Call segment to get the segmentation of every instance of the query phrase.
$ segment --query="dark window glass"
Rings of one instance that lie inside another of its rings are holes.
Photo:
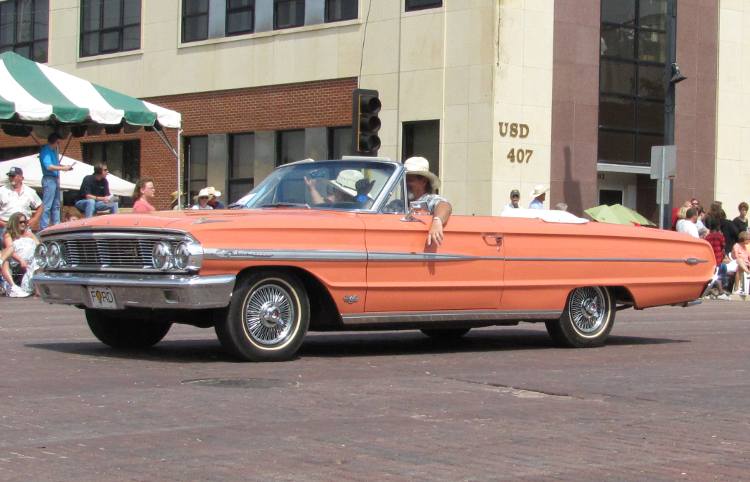
[[[38,62],[47,62],[48,26],[49,9],[47,0],[8,0],[0,3],[0,52],[7,51],[13,51],[18,54]]]
[[[39,154],[39,147],[35,146],[28,146],[26,147],[0,148],[0,161],[12,160],[30,155]]]
[[[254,134],[234,134],[230,136],[230,154],[229,177],[229,193],[227,199],[230,203],[235,201],[249,192],[254,186]]]
[[[352,147],[352,130],[351,126],[346,126],[344,127],[333,127],[328,129],[328,141],[329,151],[328,155],[330,159],[341,159],[342,156],[353,154]]]
[[[599,130],[598,143],[599,160],[605,162],[623,164],[634,164],[635,134],[623,132],[614,132]]]
[[[602,0],[601,11],[602,23],[612,23],[626,25],[634,25],[636,16],[636,0]]]
[[[94,164],[98,162],[106,163],[110,173],[131,182],[136,182],[140,177],[140,141],[134,140],[132,141],[123,141],[96,143],[87,143],[83,144],[83,161],[89,164]]]
[[[186,148],[187,160],[185,164],[185,171],[184,175],[185,183],[184,191],[188,194],[188,203],[192,202],[192,200],[198,193],[203,188],[207,186],[208,141],[206,136],[191,137],[186,139]]]
[[[346,20],[355,19],[358,17],[358,0],[326,0],[325,9],[325,22],[334,22]]]
[[[188,42],[208,39],[208,23],[209,17],[208,12],[209,4],[208,0],[183,0],[182,29],[182,42]]]
[[[634,64],[615,61],[602,60],[600,66],[600,91],[606,93],[613,93],[631,95],[635,93],[636,75],[636,67]]]
[[[304,0],[274,0],[274,29],[280,29],[296,27],[304,25],[305,8],[305,4]]]
[[[254,18],[255,0],[228,0],[226,14],[226,34],[227,36],[245,33],[250,33],[254,31]]]
[[[301,160],[305,158],[304,152],[305,134],[305,130],[290,130],[288,131],[281,131],[277,132],[277,151],[276,166]]]
[[[601,96],[599,106],[599,126],[604,127],[627,129],[634,129],[636,125],[635,110],[635,103],[633,99],[607,96]]]
[[[405,0],[405,11],[411,11],[425,9],[434,8],[438,8],[442,6],[442,0]]]
[[[140,48],[141,8],[141,0],[82,0],[81,7],[80,53],[82,57],[123,51],[136,50]]]
[[[403,159],[407,159],[413,156],[419,156],[424,157],[429,161],[430,171],[439,176],[439,120],[426,120],[428,121],[403,122],[403,147],[402,151]]]
[[[600,161],[629,164],[648,164],[650,160],[650,147],[663,141],[665,116],[664,101],[668,85],[668,79],[665,72],[667,59],[667,34],[666,30],[668,6],[670,0],[601,0],[600,78],[599,137],[598,157]]]

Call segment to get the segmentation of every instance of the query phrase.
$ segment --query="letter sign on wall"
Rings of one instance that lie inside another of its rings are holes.
[[[527,124],[512,122],[499,122],[499,132],[502,137],[508,137],[520,139],[526,139],[531,131]],[[528,163],[533,155],[533,150],[519,147],[511,147],[507,154],[506,158],[512,163]]]

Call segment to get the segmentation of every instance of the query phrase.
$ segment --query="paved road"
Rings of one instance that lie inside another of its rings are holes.
[[[713,301],[697,307],[620,312],[607,348],[576,350],[554,348],[540,325],[474,330],[456,346],[436,345],[418,333],[310,334],[298,360],[273,364],[236,363],[224,356],[212,331],[178,325],[157,348],[138,353],[116,353],[93,340],[78,309],[45,305],[37,300],[0,299],[0,480],[423,480],[554,479],[577,480],[734,480],[750,478],[750,303]]]

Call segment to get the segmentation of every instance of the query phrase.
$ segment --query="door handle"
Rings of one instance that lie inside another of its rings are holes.
[[[487,245],[496,246],[501,246],[503,239],[503,235],[499,233],[482,233],[482,237],[484,241]]]

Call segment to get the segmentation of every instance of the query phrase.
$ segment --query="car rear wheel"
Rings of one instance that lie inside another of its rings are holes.
[[[88,325],[95,337],[105,344],[114,348],[125,349],[141,349],[151,347],[163,339],[171,327],[172,323],[168,322],[129,318],[115,315],[102,310],[86,309],[85,313]]]
[[[575,289],[570,294],[564,312],[559,320],[551,320],[546,322],[546,327],[549,334],[557,343],[563,346],[580,348],[600,346],[604,344],[613,326],[615,315],[615,308],[610,292],[604,287],[584,287]]]
[[[449,328],[447,329],[421,329],[422,333],[431,338],[436,340],[445,341],[454,340],[458,339],[462,337],[470,331],[470,328]]]
[[[216,325],[216,333],[223,347],[231,354],[243,360],[252,361],[279,361],[291,359],[298,350],[308,329],[310,316],[309,299],[301,281],[294,275],[282,272],[261,272],[252,275],[239,282],[233,293],[227,317]]]

